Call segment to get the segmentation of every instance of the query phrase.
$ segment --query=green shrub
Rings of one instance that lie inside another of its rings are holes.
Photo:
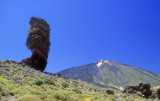
[[[13,92],[9,92],[9,95],[14,96],[14,93]]]
[[[8,95],[7,91],[3,90],[1,93],[2,96],[7,96]]]
[[[54,97],[55,99],[60,100],[61,98],[61,96],[59,94],[55,94]]]
[[[12,92],[13,89],[17,88],[17,85],[11,81],[9,80],[5,80],[2,82],[0,82],[0,95],[4,96],[8,96],[9,94],[12,95],[13,95]]]
[[[62,93],[58,92],[60,93],[56,93],[55,92],[54,97],[56,100],[57,101],[57,100],[60,101],[73,101],[73,97],[72,99],[69,94],[65,93]]]
[[[73,83],[71,83],[75,86],[78,86],[79,83],[77,81],[73,81]]]
[[[63,81],[62,86],[65,88],[69,86],[65,81],[64,83]]]
[[[38,95],[32,94],[25,94],[21,96],[15,101],[42,101]]]
[[[78,94],[82,94],[81,90],[79,89],[73,89],[72,91]]]
[[[0,77],[0,82],[2,82],[6,80],[5,78]]]
[[[29,85],[33,86],[31,85],[35,85],[39,86],[43,84],[43,80],[41,79],[36,79],[36,80],[29,82]]]
[[[10,60],[6,60],[2,63],[9,63],[10,65]]]
[[[1,84],[0,86],[0,92],[4,91],[3,90],[3,88]]]
[[[48,78],[47,77],[44,81],[45,84],[48,84],[55,85],[54,81],[52,79]]]

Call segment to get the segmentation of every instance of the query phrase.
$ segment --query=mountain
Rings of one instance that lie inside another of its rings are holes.
[[[149,83],[153,86],[156,86],[160,84],[160,74],[157,74],[143,69],[131,66],[124,64],[119,63],[111,61],[108,61],[100,60],[95,63],[93,63],[77,67],[73,67],[62,71],[58,73],[60,74],[64,77],[68,79],[72,79],[76,80],[79,79],[83,81],[97,85],[103,87],[111,87],[118,88],[125,85],[134,85],[140,82],[144,82]]]
[[[134,94],[123,93],[119,90],[114,89],[110,88],[105,88],[97,86],[95,86],[86,82],[79,80],[69,80],[64,78],[59,75],[54,74],[46,72],[44,73],[38,70],[36,70],[28,65],[22,62],[18,62],[10,60],[0,60],[0,101],[133,101],[157,101],[157,99],[149,98],[146,99],[140,96],[138,96]],[[95,63],[98,69],[97,70],[103,69],[100,67],[106,63],[107,62],[103,61]],[[90,68],[89,68],[91,72],[95,71]],[[152,97],[156,96],[154,92]],[[87,66],[84,70],[88,68]],[[88,72],[89,74],[89,69]]]

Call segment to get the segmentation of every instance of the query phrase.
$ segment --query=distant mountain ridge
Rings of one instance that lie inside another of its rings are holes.
[[[80,79],[80,80],[100,86],[105,87],[114,87],[118,88],[127,84],[128,85],[134,85],[140,82],[145,82],[149,83],[153,86],[156,86],[160,84],[160,74],[155,73],[135,67],[124,64],[119,63],[111,61],[108,61],[100,60],[95,63],[93,63],[81,66],[75,67],[70,68],[62,71],[58,73],[60,74],[64,77],[68,79],[76,79],[74,80]]]

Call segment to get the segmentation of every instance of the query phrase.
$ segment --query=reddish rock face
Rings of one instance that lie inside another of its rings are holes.
[[[24,62],[29,65],[33,68],[38,69],[36,70],[44,71],[45,68],[47,64],[47,60],[50,47],[50,39],[49,41],[50,33],[50,28],[47,22],[44,20],[40,18],[32,17],[30,20],[29,24],[31,25],[29,30],[29,34],[28,35],[26,44],[27,48],[31,50],[32,51],[32,55],[28,58],[27,59],[23,59],[22,62]]]

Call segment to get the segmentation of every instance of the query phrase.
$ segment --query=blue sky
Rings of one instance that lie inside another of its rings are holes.
[[[55,73],[68,68],[78,66],[95,62],[101,59],[114,61],[142,68],[150,71],[155,72],[160,74],[160,5],[160,0],[0,0],[0,31],[1,35],[0,40],[0,59],[3,60],[10,59],[14,60],[19,61],[30,56],[31,54],[30,50],[28,50],[25,44],[28,33],[29,25],[29,21],[31,16],[39,17],[45,19],[49,23],[51,30],[50,36],[51,44],[50,51],[49,53],[48,64],[45,71]]]

